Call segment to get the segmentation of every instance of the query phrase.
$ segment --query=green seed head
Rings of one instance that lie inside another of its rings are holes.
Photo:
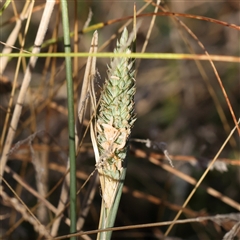
[[[108,67],[108,74],[101,98],[99,112],[97,116],[97,143],[99,151],[98,168],[102,190],[102,194],[105,205],[106,208],[110,208],[115,198],[116,194],[123,171],[126,159],[127,144],[135,118],[134,109],[134,103],[135,85],[134,72],[132,69],[133,63],[130,57],[117,57],[113,59]],[[116,53],[131,53],[131,52],[127,45],[128,35],[127,30],[125,29],[119,42],[117,42],[117,48],[113,51]]]
[[[112,59],[112,60],[108,69],[108,75],[102,95],[99,112],[97,119],[97,138],[100,155],[100,158],[104,159],[111,163],[119,160],[123,161],[126,156],[126,148],[131,129],[135,120],[134,107],[134,95],[136,90],[135,87],[134,71],[132,69],[133,63],[130,57],[120,57]],[[127,45],[128,33],[125,28],[119,42],[117,42],[117,48],[113,51],[116,53],[131,53],[131,52]]]

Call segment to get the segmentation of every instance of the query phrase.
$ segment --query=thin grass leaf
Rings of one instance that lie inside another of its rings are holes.
[[[72,233],[76,231],[76,162],[75,155],[76,157],[75,144],[75,132],[74,109],[73,89],[72,68],[71,57],[67,56],[65,57],[66,67],[67,88],[68,108],[68,119],[69,141],[69,148],[70,170],[70,216],[71,220],[70,231]],[[62,13],[63,27],[64,37],[65,53],[70,53],[71,51],[70,44],[69,27],[68,6],[67,1],[61,0],[62,8]],[[72,236],[71,240],[75,240],[76,238]]]

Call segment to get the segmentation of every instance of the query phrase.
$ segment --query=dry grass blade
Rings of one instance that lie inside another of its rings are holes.
[[[37,61],[37,57],[31,57],[29,61],[29,62],[21,88],[13,114],[9,129],[3,150],[1,161],[0,175],[3,176],[5,166],[7,162],[7,155],[11,147],[12,142],[17,128],[20,116],[22,111],[22,107],[26,94],[32,75],[32,71]],[[43,42],[48,26],[52,13],[55,3],[55,1],[50,0],[52,1],[47,1],[48,3],[45,8],[43,13],[42,20],[40,24],[39,28],[35,41],[35,47],[34,47],[32,52],[35,53],[39,53],[40,51],[40,47]],[[0,178],[0,182],[1,184],[1,180]]]
[[[153,227],[167,226],[171,224],[173,222],[169,221],[166,221],[162,222],[152,223],[146,224],[142,224],[127,226],[119,227],[109,228],[102,230],[97,230],[87,231],[82,233],[70,234],[54,238],[57,240],[68,238],[74,236],[81,236],[85,234],[94,234],[98,232],[109,231],[124,231],[132,229],[152,228]],[[221,224],[230,220],[237,221],[239,221],[239,213],[231,213],[229,214],[217,215],[213,216],[201,217],[187,219],[179,220],[176,221],[176,224],[184,224],[189,223],[211,221],[221,225]],[[238,226],[238,222],[237,224],[234,226]]]
[[[20,16],[20,18],[17,22],[16,25],[8,39],[7,43],[4,49],[3,48],[3,53],[11,52],[14,48],[13,46],[16,40],[18,34],[19,34],[19,38],[21,41],[21,46],[20,53],[24,51],[23,49],[25,44],[27,30],[28,30],[31,17],[31,11],[34,5],[33,1],[30,6],[27,2],[22,12],[23,17]],[[5,120],[3,129],[1,137],[0,148],[2,151],[3,144],[5,137],[5,136],[9,122],[10,114],[13,103],[14,95],[16,90],[17,82],[17,78],[19,73],[20,65],[22,59],[20,56],[18,59],[17,67],[16,67],[12,90],[11,92],[11,96],[10,100],[8,104],[7,114]],[[1,57],[0,60],[1,64],[0,69],[0,74],[3,74],[5,68],[7,64],[8,58]],[[20,29],[22,25],[22,18],[24,19],[28,17],[27,23],[25,27],[25,33],[23,39],[21,33],[19,33]],[[13,1],[13,5],[15,9],[15,5]],[[24,65],[24,70],[25,68],[25,63]]]
[[[14,179],[20,184],[29,192],[43,203],[44,203],[45,206],[54,213],[56,214],[57,212],[57,208],[54,206],[42,196],[35,190],[25,182],[23,180],[19,175],[14,172],[7,166],[6,167],[6,172],[11,174]],[[70,220],[69,218],[65,218],[65,223],[69,225],[70,224]]]
[[[145,41],[141,50],[141,53],[144,53],[146,50],[149,40],[150,36],[152,32],[152,30],[154,26],[154,24],[156,20],[156,15],[153,15],[152,18],[149,29],[148,28],[148,33],[147,33]],[[157,13],[159,8],[158,5],[160,5],[161,1],[162,0],[157,0],[156,5],[154,11],[154,13]],[[137,72],[141,62],[141,59],[139,59],[138,63],[137,61],[136,70],[136,74],[137,76]],[[150,4],[150,1],[149,2]]]
[[[220,154],[227,143],[232,136],[234,132],[238,127],[238,126],[239,125],[235,126],[233,130],[229,133],[229,135],[219,150],[210,164],[196,184],[194,188],[185,201],[182,207],[183,208],[185,208],[196,191],[197,189],[200,185],[207,174],[210,170],[214,163],[217,159]],[[165,234],[165,236],[167,236],[171,230],[174,225],[176,220],[178,219],[182,212],[182,210],[180,210],[175,217],[172,223],[167,230]],[[240,118],[237,123],[238,125],[240,122]],[[238,205],[238,211],[240,208],[238,203]]]
[[[79,123],[82,124],[87,107],[89,97],[91,93],[91,85],[96,72],[94,69],[96,68],[96,57],[88,57],[88,61],[87,62],[84,76],[83,83],[81,91],[80,98],[78,106],[78,114]],[[98,35],[97,31],[95,31],[92,38],[91,47],[89,53],[96,53],[98,45],[97,46],[98,40]]]
[[[117,36],[117,34],[113,34],[104,44],[101,44],[103,45],[99,47],[99,51],[101,51],[110,44],[112,40],[114,40]],[[126,27],[132,22],[132,19],[129,20],[118,29],[118,33],[121,33],[124,29]],[[150,5],[150,2],[149,2],[145,4],[142,8],[138,10],[136,14],[139,14]]]
[[[14,207],[16,211],[20,212],[23,218],[34,226],[35,230],[40,233],[39,234],[44,236],[48,238],[48,239],[52,239],[51,235],[49,233],[46,229],[46,227],[39,222],[39,221],[33,214],[30,210],[16,194],[14,195],[18,198],[10,198],[3,190],[1,186],[0,193],[1,195],[6,204],[8,204],[13,207]],[[14,191],[6,181],[2,178],[2,179],[4,182],[13,193],[14,193]]]
[[[233,238],[236,237],[238,235],[239,237],[240,231],[240,218],[239,221],[235,224],[231,230],[224,235],[223,240],[235,239]]]
[[[34,3],[32,3],[29,7],[29,3],[31,2],[26,2],[26,4],[22,12],[19,17],[16,21],[16,24],[14,28],[8,38],[7,42],[4,44],[5,46],[2,52],[3,54],[12,52],[13,48],[10,46],[13,46],[15,43],[22,26],[22,22],[29,16],[31,15],[31,11]],[[1,61],[0,70],[0,74],[3,74],[4,71],[8,61],[8,57],[0,57],[0,63]],[[23,48],[23,45],[22,46]]]
[[[192,177],[187,175],[180,171],[175,168],[173,168],[167,164],[160,162],[158,158],[157,158],[153,155],[148,156],[145,152],[139,149],[133,150],[136,157],[144,158],[148,158],[150,162],[156,165],[161,167],[168,172],[182,179],[190,184],[194,186],[196,186],[197,182],[197,180]],[[215,197],[221,201],[232,207],[237,210],[239,210],[240,208],[240,204],[237,202],[216,190],[210,187],[200,186],[201,187],[205,189],[208,194]]]
[[[218,97],[214,89],[210,83],[210,80],[206,73],[202,64],[198,59],[195,59],[196,64],[202,77],[206,84],[209,92],[216,106],[216,108],[223,124],[224,128],[226,132],[227,133],[231,131],[231,129],[227,121],[227,118],[222,106],[221,105]],[[182,22],[178,17],[174,16],[171,18],[177,23],[184,29],[196,40],[198,44],[206,53],[205,58],[206,56],[208,61],[211,57],[210,63],[215,59],[211,58],[213,57],[213,55],[209,55],[206,49],[196,36],[187,26],[187,25]],[[181,32],[180,33],[184,41],[188,47],[192,55],[194,51],[190,44]],[[230,141],[231,145],[236,147],[236,142],[234,138],[231,138]],[[167,12],[167,10],[160,6],[159,7],[163,12]],[[214,72],[215,66],[214,66],[212,62]],[[237,60],[239,63],[240,59]]]
[[[56,237],[60,223],[61,220],[63,216],[62,214],[65,209],[69,196],[68,197],[69,181],[70,181],[69,178],[70,174],[69,173],[69,160],[66,169],[67,167],[67,173],[64,180],[62,187],[61,192],[59,199],[59,200],[56,213],[55,214],[55,218],[53,222],[51,230],[51,235]],[[70,221],[69,224],[70,226]]]
[[[186,14],[178,14],[172,13],[172,14],[175,18],[181,25],[181,26],[185,28],[188,33],[195,39],[198,44],[202,49],[206,55],[210,63],[218,82],[221,88],[223,94],[227,103],[229,110],[231,114],[236,127],[239,135],[240,137],[240,129],[238,125],[236,117],[231,104],[227,93],[225,89],[221,79],[217,70],[210,56],[210,55],[202,43],[193,32],[193,31],[188,28],[184,23],[177,18],[175,17],[178,16],[189,16],[187,17],[198,19],[205,20],[205,18],[199,16],[195,16]],[[240,29],[240,27],[232,24],[227,24],[227,26],[231,26],[232,25],[238,29],[239,31]],[[214,19],[210,19],[206,18],[209,22],[221,22],[219,21],[215,21]],[[166,10],[162,8],[163,9],[165,14],[169,13],[165,11]],[[155,5],[156,7],[156,4],[152,4]]]
[[[94,79],[96,75],[96,57],[89,57],[87,61],[87,63],[83,82],[84,90],[84,92],[82,87],[82,93],[80,97],[79,106],[83,104],[84,103],[85,105],[87,100],[86,98],[84,102],[84,97],[87,97],[86,94],[90,95],[90,116],[92,116],[90,120],[90,129],[91,139],[93,138],[91,134],[94,134],[94,128],[95,124],[92,122],[96,113],[96,100],[94,88]],[[77,229],[81,229],[85,221],[87,214],[88,213],[95,194],[97,188],[98,178],[95,171],[94,170],[93,176],[90,181],[87,192],[84,197],[84,199],[82,205],[81,213],[77,223]],[[98,35],[97,31],[95,31],[92,38],[90,52],[95,53],[98,51]],[[79,120],[81,124],[82,127],[83,125],[83,120],[81,117],[81,113],[80,113]],[[94,146],[94,141],[93,143],[93,148]],[[85,107],[87,108],[86,104]]]

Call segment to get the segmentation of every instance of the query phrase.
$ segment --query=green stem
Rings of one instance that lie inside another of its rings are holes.
[[[118,210],[119,205],[122,194],[122,190],[124,185],[124,179],[125,181],[127,167],[125,166],[122,173],[120,180],[119,186],[115,200],[111,208],[110,209],[104,208],[104,204],[102,204],[101,212],[102,211],[103,211],[100,215],[105,214],[105,216],[109,216],[102,222],[102,224],[100,227],[101,229],[111,227],[113,227],[115,222],[116,217]],[[99,235],[98,239],[102,240],[100,239],[110,240],[112,235],[112,231],[109,231],[105,232],[101,232]],[[125,161],[127,160],[126,158]]]
[[[75,131],[74,110],[73,87],[72,72],[71,57],[65,57],[66,69],[67,88],[68,108],[68,117],[69,139],[69,148],[70,170],[70,218],[71,222],[70,227],[70,233],[76,233],[76,164],[75,155],[76,157],[75,150]],[[71,53],[70,37],[69,32],[70,32],[69,27],[68,8],[66,0],[61,0],[62,8],[63,31],[64,33],[64,45],[65,53]],[[76,240],[76,237],[71,237],[70,240]]]

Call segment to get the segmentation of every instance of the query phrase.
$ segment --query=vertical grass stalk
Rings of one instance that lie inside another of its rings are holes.
[[[76,232],[76,176],[75,143],[75,131],[74,110],[73,87],[72,72],[72,68],[71,57],[65,57],[66,69],[67,88],[68,108],[68,118],[69,140],[69,148],[70,170],[70,218],[71,222],[70,229],[70,233]],[[69,23],[68,12],[68,6],[66,0],[61,0],[62,8],[63,31],[64,35],[64,45],[65,53],[69,53],[71,52]],[[75,240],[77,237],[71,237],[70,240]]]
[[[133,62],[130,57],[119,57],[113,59],[108,67],[108,74],[101,98],[99,111],[97,117],[96,130],[97,128],[97,141],[99,152],[99,159],[97,159],[97,166],[99,174],[103,200],[102,203],[100,223],[99,228],[103,229],[114,225],[116,215],[121,195],[126,172],[127,162],[126,156],[127,152],[128,141],[134,121],[136,120],[134,112],[134,105],[135,83],[133,67]],[[117,48],[113,51],[116,53],[131,53],[131,52],[127,45],[128,39],[128,33],[125,28],[119,42],[117,42]],[[99,234],[98,239],[110,239],[111,236],[111,232],[104,232]]]

